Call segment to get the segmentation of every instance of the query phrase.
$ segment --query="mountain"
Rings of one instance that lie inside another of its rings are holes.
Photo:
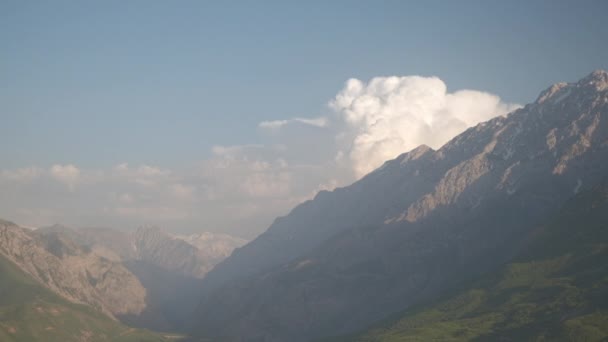
[[[390,161],[351,186],[320,193],[312,200],[297,207],[287,216],[276,220],[267,231],[216,266],[203,280],[203,298],[189,327],[196,333],[225,341],[303,341],[330,335],[349,333],[391,314],[436,297],[454,285],[492,269],[512,259],[531,237],[537,227],[557,212],[572,195],[593,188],[608,172],[608,73],[599,70],[575,83],[557,83],[541,93],[536,101],[503,117],[498,117],[467,130],[436,151],[426,146],[421,146]]]
[[[567,202],[560,213],[536,230],[531,241],[514,260],[496,272],[476,280],[438,301],[405,312],[361,334],[326,341],[420,341],[439,340],[462,341],[481,340],[519,341],[526,340],[569,341],[601,341],[608,337],[608,181],[593,189],[580,193]]]
[[[133,232],[124,232],[106,228],[89,228],[75,229],[60,225],[56,225],[38,229],[30,233],[48,250],[63,254],[71,254],[74,263],[79,263],[87,273],[91,264],[83,264],[85,254],[119,266],[124,270],[124,279],[135,279],[140,286],[142,295],[131,297],[128,286],[113,289],[112,294],[107,294],[104,298],[110,299],[114,297],[129,296],[125,303],[136,298],[140,300],[138,310],[106,311],[129,325],[163,331],[174,331],[195,308],[197,301],[191,299],[198,298],[200,290],[200,280],[212,267],[231,253],[233,249],[243,244],[243,240],[222,234],[204,233],[187,236],[176,236],[163,231],[159,227],[147,226],[141,227]],[[85,296],[84,302],[90,303],[94,301]],[[88,251],[88,253],[74,253],[70,251]],[[56,292],[55,286],[44,283]]]
[[[23,271],[54,292],[71,301],[77,303],[87,304],[111,317],[126,314],[137,314],[143,311],[145,303],[146,290],[135,276],[120,263],[106,259],[74,243],[64,232],[56,231],[32,231],[18,226],[8,221],[0,221],[0,254],[5,258],[16,264]]]
[[[182,236],[170,234],[157,227],[148,226],[139,228],[128,236],[132,249],[125,257],[124,262],[127,267],[142,283],[148,291],[147,306],[142,313],[135,315],[124,315],[120,318],[131,325],[144,328],[160,329],[167,331],[179,330],[195,309],[200,295],[201,279],[219,262],[231,254],[234,249],[242,245],[245,241],[225,234],[205,233]]]
[[[206,260],[208,260],[213,266],[231,255],[234,250],[246,244],[246,240],[225,234],[206,232],[188,235],[176,235],[175,237],[184,241],[197,248]]]
[[[127,327],[88,305],[75,304],[43,286],[40,282],[45,277],[55,277],[46,279],[56,281],[55,286],[65,285],[57,278],[67,272],[54,264],[62,262],[49,257],[40,255],[38,248],[32,240],[28,239],[28,248],[22,250],[16,247],[22,240],[14,239],[10,250],[21,250],[26,254],[12,254],[23,256],[25,260],[20,265],[25,266],[29,257],[42,262],[37,266],[36,279],[6,257],[5,248],[0,256],[0,340],[8,342],[29,341],[69,342],[92,341],[168,341],[164,337],[153,333]],[[20,228],[10,222],[1,221],[0,228],[4,240],[8,234],[21,234]],[[58,243],[56,251],[66,251]],[[48,271],[43,268],[49,265],[54,265]],[[110,271],[109,276],[114,279],[115,275]],[[124,302],[129,302],[129,298],[124,298]],[[58,292],[65,294],[64,289]],[[73,287],[80,284],[74,282]],[[79,296],[76,292],[73,296]]]
[[[167,330],[177,330],[195,309],[200,292],[201,280],[212,267],[231,253],[233,249],[241,244],[240,240],[226,236],[217,236],[211,233],[201,234],[202,239],[198,239],[199,235],[193,235],[187,238],[175,236],[165,232],[156,227],[140,227],[133,233],[129,235],[132,247],[132,258],[124,260],[125,265],[142,283],[149,293],[146,310],[139,315],[125,315],[120,318],[134,326]],[[213,242],[219,242],[218,246],[214,246]]]
[[[216,264],[230,255],[234,249],[244,245],[246,241],[229,235],[206,232],[186,236],[170,234],[155,226],[143,226],[132,232],[123,232],[108,228],[87,228],[75,229],[60,225],[49,226],[35,230],[39,234],[59,234],[72,241],[79,246],[90,250],[111,260],[122,261],[141,261],[152,264],[164,269],[175,272],[187,277],[203,278],[208,271]]]

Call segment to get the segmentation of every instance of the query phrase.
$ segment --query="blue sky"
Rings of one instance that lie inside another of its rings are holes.
[[[508,101],[522,103],[532,101],[541,88],[558,81],[574,81],[596,68],[608,68],[608,26],[604,24],[608,6],[605,1],[466,1],[462,2],[430,1],[203,2],[127,1],[89,2],[67,1],[39,2],[3,1],[0,5],[0,40],[2,44],[0,90],[0,155],[5,166],[23,166],[35,163],[74,162],[96,166],[126,161],[171,165],[205,157],[214,144],[240,144],[256,142],[256,122],[295,116],[314,117],[327,112],[326,104],[350,76],[366,80],[374,76],[397,75],[437,75],[452,89],[472,88],[491,92]]]
[[[456,98],[480,95],[484,104],[466,111],[498,115],[517,104],[532,102],[540,91],[555,82],[575,81],[597,68],[608,69],[608,1],[255,1],[98,1],[1,1],[0,6],[0,171],[11,190],[0,196],[0,215],[35,225],[57,220],[80,225],[93,221],[111,225],[135,225],[139,220],[134,213],[159,212],[153,196],[168,197],[169,192],[143,193],[127,184],[150,184],[148,177],[165,177],[161,187],[183,199],[204,193],[204,198],[189,203],[189,213],[204,207],[238,207],[241,212],[261,210],[259,196],[273,200],[265,204],[278,210],[266,210],[263,219],[242,218],[256,226],[247,232],[238,221],[228,224],[188,216],[182,209],[163,203],[168,225],[234,231],[246,236],[259,232],[270,220],[319,189],[348,183],[387,159],[418,143],[440,144],[467,125],[477,123],[448,105],[460,125],[418,140],[410,140],[408,126],[398,131],[409,136],[396,139],[404,144],[389,147],[383,142],[396,138],[349,119],[349,103],[328,106],[340,94],[359,98],[365,94],[383,98],[365,85],[373,77],[404,76],[436,76],[441,80],[400,78],[401,89],[423,89],[442,92],[471,89],[493,95],[465,94]],[[219,199],[211,194],[230,192],[216,184],[234,184],[253,173],[260,176],[240,189],[253,198],[234,197]],[[65,190],[37,182],[27,190],[18,180],[44,177],[66,184]],[[353,146],[353,138],[362,133],[375,135],[374,146]],[[409,114],[388,106],[383,113],[401,125]],[[126,178],[112,178],[112,191],[104,195],[101,178],[114,172]],[[351,94],[344,82],[352,78],[361,80],[362,91]],[[351,162],[351,176],[346,176],[345,166],[327,166],[343,156]],[[68,213],[71,204],[91,201],[77,215]],[[116,210],[132,219],[120,221],[103,214]],[[120,198],[131,207],[112,208],[112,199]],[[291,118],[320,119],[321,126]],[[227,163],[242,169],[220,172]],[[268,128],[283,120],[281,130]],[[378,84],[392,84],[390,79],[379,79]],[[221,173],[233,175],[233,179],[219,177]],[[93,200],[107,195],[106,202]],[[374,113],[359,113],[369,119]],[[265,121],[276,121],[270,125],[259,125]],[[117,167],[128,162],[129,168]]]

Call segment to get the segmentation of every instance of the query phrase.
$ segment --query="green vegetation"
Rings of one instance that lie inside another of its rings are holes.
[[[528,247],[512,262],[495,273],[478,280],[437,302],[412,309],[361,334],[336,340],[339,341],[511,341],[599,341],[608,339],[608,187],[602,187],[573,198],[552,222],[535,233]]]
[[[73,341],[110,341],[115,342],[158,341],[168,341],[168,339],[151,332],[130,328],[105,316],[90,307],[71,303],[48,290],[20,270],[11,262],[0,256],[0,341],[7,342],[28,341],[66,342]]]

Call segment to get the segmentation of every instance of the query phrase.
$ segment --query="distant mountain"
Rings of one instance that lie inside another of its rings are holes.
[[[73,302],[87,304],[103,312],[110,317],[117,315],[141,313],[145,307],[146,290],[139,281],[122,263],[110,260],[93,253],[88,248],[83,248],[70,239],[67,231],[32,231],[18,226],[8,221],[0,221],[0,254],[15,264],[26,273],[57,294]]]
[[[187,236],[176,236],[163,231],[159,227],[147,226],[141,227],[133,232],[124,232],[106,228],[91,228],[75,229],[60,225],[39,228],[29,234],[37,238],[38,243],[52,253],[63,255],[72,255],[73,263],[80,263],[85,273],[90,271],[91,264],[83,264],[83,253],[76,251],[87,251],[86,255],[120,266],[125,273],[124,279],[135,279],[141,288],[141,296],[131,296],[129,286],[114,288],[112,293],[101,298],[110,300],[114,297],[129,296],[125,303],[139,298],[140,304],[137,310],[105,310],[130,325],[164,331],[175,330],[195,308],[200,290],[200,281],[211,268],[226,257],[237,247],[241,246],[246,241],[223,234],[204,233]],[[51,284],[45,284],[53,290],[58,291]],[[91,303],[93,299],[87,298],[84,302]],[[6,245],[10,244],[11,239],[7,239]],[[78,287],[86,288],[86,284]]]
[[[102,342],[133,342],[138,341],[159,342],[168,340],[160,335],[145,331],[130,328],[121,324],[98,311],[86,305],[75,304],[57,295],[40,284],[38,280],[25,273],[11,261],[1,254],[0,259],[0,340],[6,342],[27,342],[32,341],[65,342],[97,341]],[[14,226],[7,222],[2,222],[2,226]]]
[[[244,241],[224,235],[218,235],[207,233],[185,237],[174,236],[161,230],[157,227],[141,227],[128,236],[133,247],[132,258],[124,260],[125,265],[142,283],[148,291],[147,304],[146,310],[140,314],[122,316],[123,321],[127,322],[134,326],[167,330],[175,330],[182,326],[184,322],[195,309],[200,295],[201,280],[210,269],[231,253],[233,249],[241,245]]]
[[[359,335],[330,339],[326,341],[359,341],[363,342],[382,341],[428,341],[432,340],[457,341],[485,340],[490,341],[526,341],[535,340],[558,341],[598,341],[608,339],[608,183],[605,182],[592,190],[583,192],[573,197],[556,216],[533,232],[531,241],[513,261],[492,274],[476,280],[436,302],[409,310]]]
[[[188,235],[175,235],[175,237],[184,241],[197,248],[206,260],[209,260],[211,264],[215,265],[226,258],[229,257],[234,250],[246,244],[247,240],[225,234],[206,232]]]
[[[203,299],[190,325],[199,334],[227,341],[303,341],[329,335],[352,332],[375,321],[437,296],[457,284],[492,269],[512,259],[533,235],[537,226],[553,216],[572,195],[593,188],[608,172],[608,72],[596,71],[578,82],[556,84],[541,93],[536,101],[503,117],[498,117],[469,129],[436,151],[424,146],[399,156],[352,185],[332,192],[321,192],[314,199],[295,208],[288,216],[277,219],[266,232],[219,264],[203,280]]]
[[[201,278],[216,264],[230,255],[234,249],[244,245],[247,241],[232,236],[207,232],[186,236],[170,234],[155,226],[143,226],[132,232],[124,232],[107,228],[89,228],[75,229],[59,225],[37,229],[36,233],[43,234],[53,233],[63,235],[81,247],[86,248],[111,260],[122,261],[141,261],[156,265],[161,268],[190,277]]]

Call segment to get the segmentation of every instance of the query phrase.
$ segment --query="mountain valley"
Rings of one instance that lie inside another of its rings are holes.
[[[509,113],[471,127],[436,150],[424,145],[401,154],[349,186],[321,192],[274,221],[266,231],[250,242],[229,235],[210,233],[175,235],[155,226],[143,226],[130,232],[104,228],[75,228],[59,225],[30,229],[2,219],[0,225],[0,340],[13,341],[44,340],[53,341],[157,341],[176,340],[244,342],[321,341],[429,341],[604,340],[608,335],[608,268],[608,75],[607,71],[597,70],[575,83],[558,83],[541,92],[536,101]]]

